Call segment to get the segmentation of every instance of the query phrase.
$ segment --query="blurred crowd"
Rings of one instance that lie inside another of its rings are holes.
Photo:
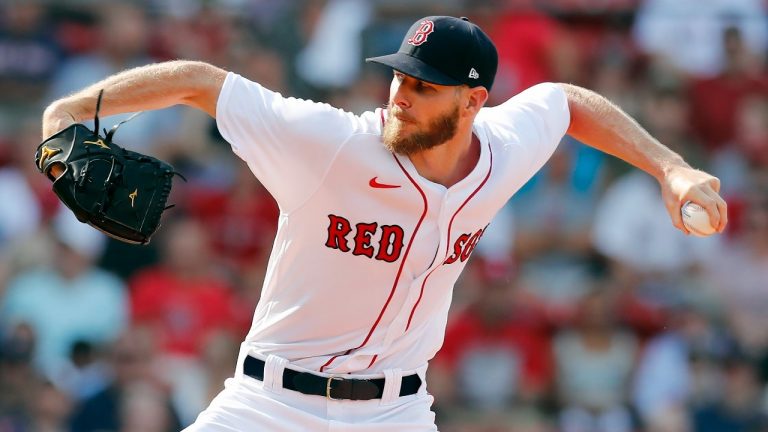
[[[363,62],[364,57],[395,51],[406,29],[419,16],[441,14],[468,17],[489,32],[500,52],[500,67],[489,105],[498,104],[530,85],[545,81],[570,82],[596,90],[622,107],[665,144],[682,154],[690,163],[720,177],[731,221],[725,235],[703,239],[684,235],[672,227],[653,178],[567,137],[546,166],[508,204],[489,227],[456,287],[444,347],[431,364],[428,381],[439,428],[445,432],[763,432],[768,430],[768,7],[766,0],[193,0],[98,1],[94,0],[1,0],[0,5],[0,432],[176,431],[191,423],[232,374],[239,344],[247,332],[260,289],[277,222],[277,205],[219,135],[213,120],[203,113],[177,107],[143,114],[120,129],[115,142],[172,162],[189,182],[177,182],[161,228],[149,246],[132,246],[113,241],[76,220],[59,202],[33,164],[43,107],[53,100],[125,68],[176,58],[203,60],[237,72],[283,94],[327,102],[358,114],[386,103],[390,71]],[[108,125],[123,117],[106,117]]]

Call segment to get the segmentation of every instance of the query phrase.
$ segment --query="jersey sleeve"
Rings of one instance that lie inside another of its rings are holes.
[[[293,98],[287,98],[239,75],[230,72],[226,78],[217,102],[216,113],[217,126],[221,134],[230,144],[234,152],[247,163],[251,170],[277,201],[283,211],[289,211],[304,202],[320,185],[338,151],[349,138],[366,127],[359,117],[324,104]]]
[[[483,108],[478,116],[479,123],[485,127],[490,139],[500,145],[505,151],[503,155],[507,175],[513,176],[514,183],[519,187],[539,170],[551,156],[564,136],[570,124],[570,113],[565,92],[560,85],[553,83],[542,83],[529,88],[496,107]]]

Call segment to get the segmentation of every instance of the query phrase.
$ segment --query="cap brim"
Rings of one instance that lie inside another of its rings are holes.
[[[447,75],[430,66],[421,60],[401,52],[382,56],[367,58],[365,62],[371,62],[385,65],[405,74],[426,82],[441,85],[460,85],[464,83]]]

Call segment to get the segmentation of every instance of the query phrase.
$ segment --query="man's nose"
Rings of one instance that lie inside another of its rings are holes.
[[[403,85],[399,85],[394,91],[392,99],[393,103],[402,109],[410,108],[411,104],[407,95]]]

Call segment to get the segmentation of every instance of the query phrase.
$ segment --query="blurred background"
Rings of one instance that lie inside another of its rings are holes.
[[[50,190],[50,182],[33,166],[33,152],[40,140],[40,116],[47,103],[115,72],[146,63],[179,58],[204,60],[237,72],[283,94],[327,102],[358,114],[386,103],[390,70],[362,63],[363,57],[396,51],[409,24],[425,14],[468,15],[494,38],[500,54],[500,66],[489,104],[496,105],[529,86],[544,81],[570,82],[594,89],[618,104],[661,140],[695,165],[720,177],[731,214],[726,234],[705,239],[684,236],[672,227],[652,178],[566,137],[548,164],[509,202],[489,228],[456,287],[444,348],[431,364],[429,386],[442,432],[768,432],[768,105],[766,0],[147,0],[143,1],[47,0],[0,0],[0,432],[107,431],[133,432],[176,431],[191,423],[233,372],[237,349],[249,326],[276,226],[277,206],[219,135],[213,120],[202,113],[179,107],[144,114],[119,130],[116,142],[172,162],[190,181],[177,183],[163,225],[149,247],[135,247],[112,241],[73,219]]]

